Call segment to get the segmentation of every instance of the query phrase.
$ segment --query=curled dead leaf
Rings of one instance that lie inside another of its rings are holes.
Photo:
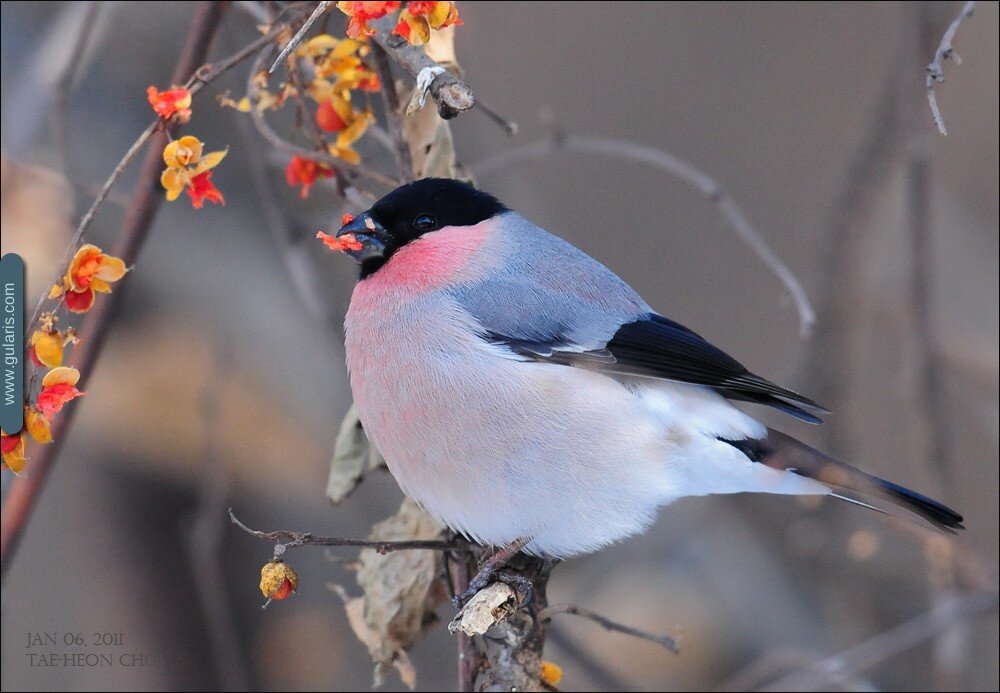
[[[367,548],[360,553],[357,580],[365,596],[351,598],[341,589],[349,622],[356,635],[366,646],[375,664],[374,685],[381,685],[390,664],[398,671],[402,680],[412,689],[416,682],[416,672],[406,651],[419,636],[425,624],[434,619],[433,611],[445,598],[437,579],[440,570],[441,553],[433,551],[398,551],[383,555]],[[369,539],[376,540],[437,539],[442,533],[441,527],[412,500],[406,498],[397,514],[375,525]]]
[[[326,491],[327,498],[335,505],[346,499],[359,485],[367,472],[385,466],[384,460],[375,447],[368,439],[363,430],[356,405],[352,404],[341,424],[335,445]]]

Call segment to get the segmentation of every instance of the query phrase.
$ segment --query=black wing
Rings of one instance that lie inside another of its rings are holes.
[[[811,400],[752,373],[740,363],[686,327],[654,313],[650,313],[619,328],[603,349],[583,351],[566,350],[563,344],[527,344],[523,341],[490,333],[490,340],[503,343],[516,352],[533,357],[574,365],[588,366],[621,374],[646,376],[707,386],[717,390],[727,398],[767,405],[811,423],[822,423],[821,419],[805,409],[823,412],[828,411]]]

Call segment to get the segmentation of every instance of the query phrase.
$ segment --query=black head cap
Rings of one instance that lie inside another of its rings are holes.
[[[427,178],[403,185],[385,196],[373,205],[367,214],[383,230],[380,234],[385,247],[380,257],[372,257],[362,261],[362,278],[371,274],[383,265],[395,251],[426,233],[432,232],[448,226],[472,226],[507,210],[505,206],[494,197],[466,183],[451,179],[437,178]]]

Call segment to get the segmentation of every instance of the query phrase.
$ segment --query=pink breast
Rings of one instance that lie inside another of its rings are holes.
[[[384,266],[356,285],[345,321],[347,356],[356,401],[367,399],[367,390],[378,386],[369,381],[371,374],[386,371],[386,364],[400,360],[400,354],[394,352],[400,345],[421,337],[421,332],[436,331],[431,325],[443,316],[413,314],[410,305],[416,297],[425,296],[450,282],[474,277],[490,263],[475,255],[494,232],[494,221],[488,220],[477,225],[466,227],[447,227],[411,242],[396,252]]]
[[[397,251],[383,267],[370,277],[360,282],[351,302],[371,293],[391,291],[422,292],[434,289],[456,279],[469,265],[470,261],[483,244],[493,234],[495,221],[487,220],[476,225],[465,227],[447,227],[414,240]]]

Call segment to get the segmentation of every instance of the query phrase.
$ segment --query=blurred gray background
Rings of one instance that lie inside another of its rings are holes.
[[[851,296],[829,295],[844,240],[830,221],[852,211],[835,207],[889,80],[901,80],[898,109],[922,97],[924,58],[902,50],[919,10],[907,3],[462,3],[457,55],[479,98],[521,127],[513,139],[477,110],[454,120],[458,157],[467,165],[560,132],[623,138],[678,154],[718,179],[802,283],[822,315],[847,300],[848,322],[815,332],[838,347],[834,354],[799,336],[797,316],[785,291],[700,194],[662,172],[621,160],[561,152],[478,181],[520,212],[604,261],[661,311],[698,331],[759,373],[838,408],[822,430],[755,412],[808,441],[832,449],[867,470],[936,496],[965,514],[969,530],[956,540],[966,586],[995,590],[998,553],[998,15],[996,3],[982,3],[955,39],[964,64],[946,64],[947,82],[936,90],[951,134],[939,137],[923,104],[931,164],[933,354],[944,383],[948,465],[929,459],[913,422],[924,406],[914,375],[905,161],[859,175],[873,187],[846,259]],[[298,550],[290,559],[302,579],[300,594],[261,613],[257,581],[270,547],[230,528],[222,514],[227,503],[250,525],[356,537],[397,508],[401,495],[389,475],[377,475],[337,509],[323,497],[333,440],[350,398],[338,328],[355,276],[351,261],[326,252],[311,236],[340,217],[342,203],[328,186],[301,202],[284,182],[284,159],[245,134],[238,114],[213,104],[212,93],[242,94],[248,67],[240,67],[202,93],[186,131],[231,154],[213,175],[228,204],[194,212],[186,200],[164,205],[126,288],[126,300],[71,434],[3,588],[2,689],[7,690],[363,689],[370,684],[371,666],[327,582],[353,586],[349,551]],[[633,625],[681,638],[679,657],[567,616],[556,622],[546,657],[564,666],[567,691],[624,687],[640,690],[753,688],[865,641],[926,612],[946,594],[936,576],[941,544],[853,506],[776,497],[688,499],[666,509],[649,534],[557,568],[550,588],[552,601],[572,601]],[[192,11],[192,3],[105,3],[70,102],[68,147],[57,148],[50,127],[53,84],[79,30],[86,4],[7,2],[2,4],[3,249],[26,256],[33,293],[43,290],[76,221],[120,156],[150,119],[144,88],[166,85]],[[997,615],[989,613],[821,686],[828,689],[997,690]],[[26,656],[27,633],[121,632],[126,648],[162,658],[154,667],[31,667]],[[324,280],[304,302],[250,176],[254,161],[264,161],[279,212]],[[455,644],[439,624],[413,651],[421,691],[453,687]],[[198,599],[202,572],[218,565],[229,595],[213,603],[237,625],[221,657],[209,645],[214,612]],[[91,241],[109,247],[136,171],[130,169],[92,229]],[[237,6],[227,17],[213,55],[227,55],[255,38],[254,21]],[[219,548],[201,556],[192,528],[199,511],[208,515],[197,532],[223,532]],[[227,499],[217,506],[199,505],[199,491],[210,481]],[[934,3],[946,25],[961,3]]]

